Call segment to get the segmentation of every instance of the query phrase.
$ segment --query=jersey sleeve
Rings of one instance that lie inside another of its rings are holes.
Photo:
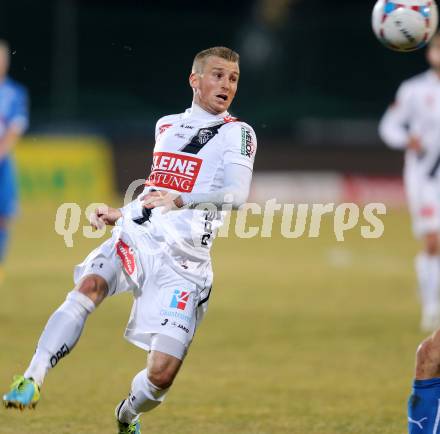
[[[158,138],[167,128],[171,127],[176,120],[176,116],[174,115],[168,115],[170,116],[165,116],[161,118],[156,122],[155,131],[155,140],[156,142]]]
[[[409,83],[403,83],[398,90],[395,101],[388,109],[381,120],[379,127],[379,133],[383,141],[392,148],[400,149],[404,149],[407,144],[409,136],[408,126],[413,110],[413,86]]]
[[[9,127],[13,127],[17,129],[22,133],[26,131],[29,125],[29,101],[28,94],[25,88],[20,86],[15,88],[16,93],[7,121]]]
[[[233,122],[225,133],[225,141],[224,164],[240,164],[252,170],[255,158],[257,147],[257,139],[254,130],[248,125],[242,122]]]

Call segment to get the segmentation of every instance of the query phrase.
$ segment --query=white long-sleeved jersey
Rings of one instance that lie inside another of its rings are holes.
[[[396,99],[394,103],[386,112],[380,123],[379,130],[381,137],[389,147],[400,149],[406,149],[410,135],[418,137],[421,141],[425,152],[440,151],[440,79],[433,71],[429,70],[402,83],[397,93]]]
[[[233,194],[232,204],[236,206],[247,201],[257,143],[255,133],[250,126],[230,116],[227,112],[214,116],[194,104],[191,108],[180,114],[165,116],[158,121],[156,127],[156,142],[153,153],[153,163],[150,174],[147,178],[145,192],[152,190],[164,190],[181,194],[185,203],[191,204],[191,208],[201,202],[219,205],[224,195]],[[160,207],[152,210],[150,219],[142,225],[148,234],[161,244],[174,263],[192,262],[201,262],[209,260],[209,251],[218,229],[223,223],[223,213],[211,207],[209,211],[185,208],[164,213]],[[129,212],[132,219],[138,219],[143,214],[139,199],[123,209],[124,216]],[[242,193],[238,192],[239,186],[234,178],[242,179]],[[228,198],[223,202],[232,202]]]

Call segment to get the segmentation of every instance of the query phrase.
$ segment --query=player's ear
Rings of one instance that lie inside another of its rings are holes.
[[[197,74],[198,73],[192,72],[189,77],[189,83],[192,89],[194,90],[198,88],[199,82],[199,75]]]

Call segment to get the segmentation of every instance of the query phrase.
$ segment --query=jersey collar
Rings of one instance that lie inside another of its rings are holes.
[[[434,83],[439,83],[440,81],[440,79],[436,72],[432,69],[431,69],[427,71],[427,75],[431,81],[436,82]]]
[[[193,101],[191,108],[189,108],[185,111],[183,116],[184,118],[188,118],[208,120],[213,120],[222,119],[225,117],[229,116],[229,113],[226,111],[222,113],[215,115],[208,112],[195,103]]]

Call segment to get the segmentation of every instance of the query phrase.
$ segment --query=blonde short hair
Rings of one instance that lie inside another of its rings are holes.
[[[207,58],[213,56],[221,58],[231,62],[239,63],[239,54],[231,49],[226,47],[219,46],[206,49],[197,53],[194,59],[192,67],[192,72],[198,73],[202,73],[204,69],[205,63]]]

